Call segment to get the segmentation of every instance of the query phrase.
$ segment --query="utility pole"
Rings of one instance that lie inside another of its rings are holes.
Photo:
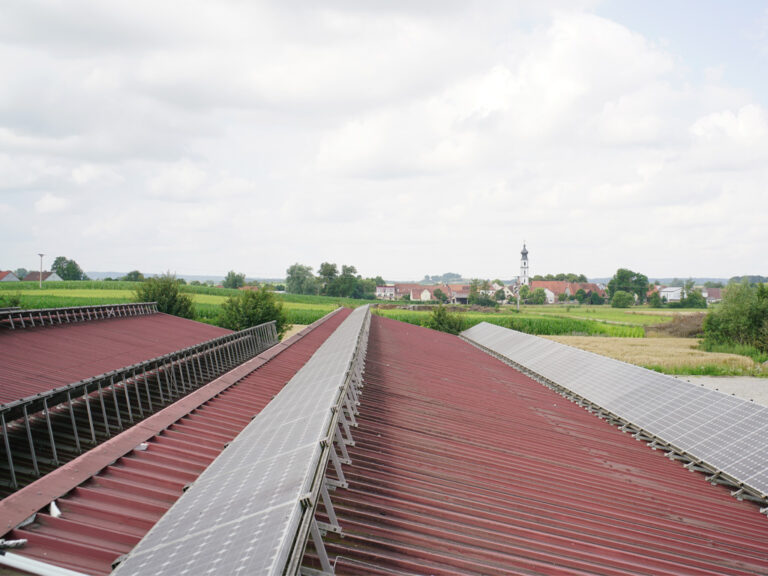
[[[39,253],[40,261],[40,269],[39,284],[39,288],[42,289],[42,282],[43,262],[44,253]]]

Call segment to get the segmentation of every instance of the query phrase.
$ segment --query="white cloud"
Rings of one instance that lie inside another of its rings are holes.
[[[222,273],[237,267],[250,274],[280,275],[294,260],[313,265],[325,260],[357,265],[362,272],[404,279],[450,270],[476,275],[510,277],[516,273],[520,242],[527,238],[536,271],[604,275],[630,263],[648,274],[678,274],[676,266],[691,265],[691,273],[712,273],[710,252],[719,254],[715,239],[742,238],[743,249],[720,273],[754,272],[768,238],[758,216],[768,209],[762,190],[768,164],[766,103],[733,82],[728,61],[706,62],[696,71],[667,45],[592,13],[593,2],[489,3],[479,6],[460,2],[367,4],[335,0],[316,6],[292,3],[134,3],[129,7],[76,1],[37,8],[11,1],[0,24],[0,73],[10,81],[0,84],[0,203],[21,214],[33,210],[57,225],[24,230],[37,251],[57,242],[79,261],[86,253],[95,268]],[[1,240],[10,255],[34,252],[7,229]]]
[[[55,194],[47,193],[35,202],[35,210],[39,213],[43,214],[54,213],[58,213],[63,211],[68,207],[70,203],[68,199],[54,195]]]

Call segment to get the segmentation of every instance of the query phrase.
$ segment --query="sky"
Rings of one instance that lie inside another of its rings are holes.
[[[295,262],[318,268],[321,262],[354,265],[362,275],[403,281],[452,271],[467,277],[512,279],[519,273],[520,249],[527,243],[532,274],[568,272],[608,278],[621,266],[654,277],[725,277],[768,273],[768,8],[764,2],[547,0],[541,1],[324,1],[67,1],[3,0],[0,35],[0,269],[37,268],[42,251],[46,269],[57,255],[75,259],[85,271],[175,272],[180,275],[224,275],[231,269],[251,277],[278,278]]]

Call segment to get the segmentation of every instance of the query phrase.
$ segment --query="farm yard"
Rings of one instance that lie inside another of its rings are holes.
[[[463,330],[484,321],[505,327],[550,338],[566,344],[672,375],[712,375],[767,376],[760,362],[743,355],[702,350],[696,337],[678,337],[696,334],[703,318],[702,312],[641,307],[627,309],[582,305],[526,305],[518,313],[512,305],[498,310],[457,307]],[[139,283],[124,282],[85,281],[81,282],[58,282],[54,287],[44,286],[42,290],[34,283],[0,284],[0,299],[16,298],[22,308],[61,307],[130,302],[135,300],[135,290]],[[278,294],[290,322],[297,329],[313,322],[339,306],[355,307],[371,301],[321,296]],[[179,289],[193,298],[197,320],[208,323],[216,323],[222,304],[239,291],[215,287],[182,285]],[[428,326],[432,307],[424,306],[413,309],[388,305],[373,308],[373,314],[420,326]]]

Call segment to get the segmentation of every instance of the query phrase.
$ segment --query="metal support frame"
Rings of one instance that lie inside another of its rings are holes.
[[[32,480],[17,462],[29,462],[32,476],[38,477],[68,461],[88,447],[98,444],[208,383],[234,367],[254,357],[278,342],[275,323],[271,322],[230,334],[172,353],[1,406],[3,441],[0,448],[6,455],[0,456],[10,469],[10,488],[17,489]],[[39,459],[39,447],[51,445],[52,458]],[[62,309],[61,316],[65,321],[79,309]],[[123,313],[140,314],[147,310],[127,308]],[[63,423],[71,434],[61,432]]]
[[[368,334],[371,316],[367,316],[358,336],[358,343],[344,384],[340,388],[337,403],[331,408],[333,415],[328,435],[321,443],[326,456],[322,461],[322,476],[313,483],[313,491],[307,497],[306,504],[307,512],[311,515],[308,533],[308,537],[313,543],[321,569],[317,569],[301,566],[299,572],[305,576],[332,576],[335,572],[327,556],[322,537],[327,531],[342,535],[342,528],[339,523],[329,493],[338,488],[349,488],[342,465],[351,465],[351,459],[347,447],[355,445],[350,429],[358,426],[355,417],[358,413],[359,400],[363,384],[364,361],[367,350]],[[328,518],[327,522],[317,520],[318,502],[322,502],[324,511]],[[334,477],[328,477],[328,465],[333,467]]]
[[[25,310],[21,309],[13,309],[0,311],[0,327],[5,327],[13,330],[31,327],[89,321],[119,317],[147,315],[157,313],[157,302],[145,302],[143,303],[131,303],[60,308],[36,309]]]

